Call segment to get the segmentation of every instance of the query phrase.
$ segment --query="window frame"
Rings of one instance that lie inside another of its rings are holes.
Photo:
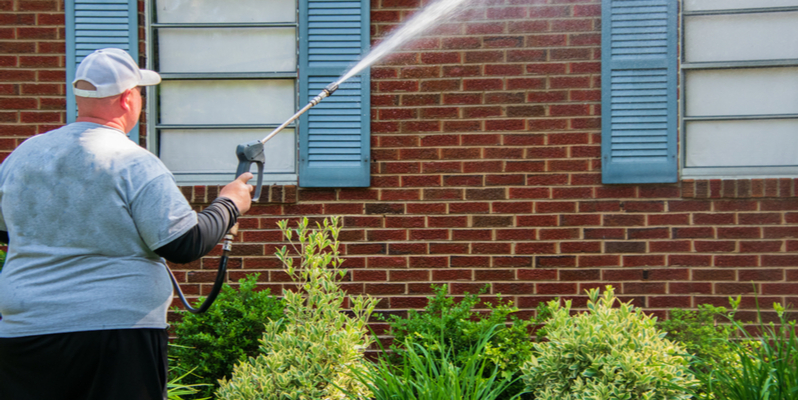
[[[295,0],[295,22],[233,23],[160,23],[155,21],[157,16],[156,1],[154,0],[145,8],[146,52],[146,69],[156,70],[156,49],[158,45],[158,30],[164,28],[172,29],[221,28],[285,28],[290,27],[295,29],[296,67],[294,71],[202,73],[160,73],[162,81],[179,80],[236,80],[257,79],[261,80],[282,79],[294,79],[294,110],[298,110],[300,98],[299,89],[300,74],[299,69],[300,25],[299,1]],[[197,124],[161,124],[159,103],[160,85],[147,87],[146,126],[147,149],[160,158],[160,130],[167,129],[264,129],[268,133],[278,127],[281,123],[261,124]],[[294,130],[294,148],[295,156],[294,171],[290,173],[264,173],[263,185],[296,185],[299,179],[299,128],[297,122],[293,122],[285,128]],[[229,183],[234,177],[235,171],[228,173],[173,173],[178,184],[183,186],[206,185],[221,185]],[[235,159],[235,147],[230,147],[229,156]],[[261,137],[255,137],[251,140],[263,139]]]
[[[797,176],[798,170],[797,166],[770,166],[686,167],[687,153],[686,123],[694,121],[736,121],[798,118],[798,114],[765,114],[718,116],[700,116],[690,117],[686,115],[686,71],[757,68],[798,67],[798,59],[751,60],[743,61],[711,62],[685,62],[685,18],[694,16],[748,14],[782,12],[798,12],[798,6],[783,6],[778,7],[742,8],[736,9],[689,11],[681,10],[679,30],[680,42],[679,65],[679,89],[680,93],[679,116],[680,160],[679,165],[681,179],[739,179],[762,178],[793,178]]]

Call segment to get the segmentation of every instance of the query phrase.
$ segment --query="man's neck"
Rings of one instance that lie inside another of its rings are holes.
[[[76,118],[76,122],[88,122],[106,126],[119,130],[127,134],[127,130],[125,128],[124,123],[115,119],[110,120],[106,119],[89,116],[82,117],[80,116]]]

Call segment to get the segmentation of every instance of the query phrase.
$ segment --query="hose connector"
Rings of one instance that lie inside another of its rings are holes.
[[[230,252],[232,248],[232,242],[234,238],[235,237],[231,234],[229,233],[224,236],[224,238],[222,246],[222,250],[225,252]]]

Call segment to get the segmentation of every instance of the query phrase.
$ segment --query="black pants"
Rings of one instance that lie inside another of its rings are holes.
[[[167,346],[168,338],[166,330],[156,329],[127,329],[78,332],[13,338],[0,338],[0,400],[53,400],[57,399],[94,400],[163,400],[166,395],[167,369]]]

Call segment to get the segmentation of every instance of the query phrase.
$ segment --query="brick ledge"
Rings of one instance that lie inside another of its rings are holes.
[[[797,190],[798,178],[780,178],[768,179],[716,179],[698,180],[690,179],[681,181],[681,197],[686,198],[787,198],[797,197]]]
[[[285,204],[292,204],[297,202],[297,185],[274,185],[268,186],[264,185],[261,194],[258,204],[268,204],[272,203]],[[185,198],[192,204],[207,204],[213,201],[217,196],[223,186],[209,186],[200,185],[196,186],[180,186],[180,189]]]

